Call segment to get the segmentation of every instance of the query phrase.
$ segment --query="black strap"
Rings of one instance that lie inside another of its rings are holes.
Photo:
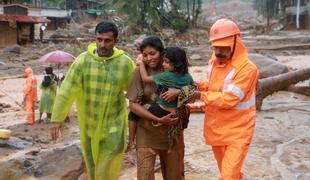
[[[231,60],[233,56],[235,51],[236,43],[237,35],[234,35],[234,43],[233,48],[230,58]]]

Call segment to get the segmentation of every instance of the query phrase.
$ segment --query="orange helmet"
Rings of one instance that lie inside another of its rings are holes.
[[[224,38],[236,35],[240,35],[240,30],[236,24],[236,23],[228,19],[224,18],[216,21],[212,26],[210,30],[210,31],[209,35],[210,39],[209,41],[213,41]]]

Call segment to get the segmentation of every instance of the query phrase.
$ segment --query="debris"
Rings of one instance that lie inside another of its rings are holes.
[[[32,144],[28,142],[15,137],[11,137],[8,139],[0,139],[0,146],[3,147],[7,147],[15,149],[23,149],[27,147],[30,147]]]
[[[44,175],[42,171],[38,170],[37,169],[34,173],[34,176],[37,177],[42,177]]]
[[[9,69],[8,65],[5,63],[0,59],[0,70],[5,70]]]
[[[11,131],[6,129],[0,129],[0,140],[3,139],[9,139],[11,135]]]
[[[259,54],[251,54],[253,53],[249,54],[249,59],[256,65],[259,70],[259,78],[265,78],[274,76],[288,72],[288,67],[285,65],[277,61],[276,61],[272,58]]]
[[[25,168],[29,168],[30,167],[34,165],[28,160],[25,160],[23,164]]]
[[[7,53],[18,53],[18,55],[21,51],[21,47],[18,45],[17,44],[8,46],[6,48],[5,47],[3,51]]]
[[[202,60],[201,56],[197,54],[192,54],[194,55],[190,56],[190,59],[193,60]]]
[[[256,107],[259,111],[260,110],[262,105],[263,99],[269,95],[273,94],[275,92],[288,88],[290,85],[295,84],[300,81],[302,81],[306,80],[310,78],[310,68],[306,68],[299,70],[295,71],[286,73],[271,77],[262,79],[260,79],[257,86],[256,103]]]

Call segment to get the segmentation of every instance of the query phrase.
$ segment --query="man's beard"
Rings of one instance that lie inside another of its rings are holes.
[[[101,56],[108,55],[109,51],[107,50],[109,49],[101,48],[97,50],[98,55]]]
[[[217,54],[215,55],[218,60],[223,61],[227,60],[229,58],[225,55],[221,54]]]

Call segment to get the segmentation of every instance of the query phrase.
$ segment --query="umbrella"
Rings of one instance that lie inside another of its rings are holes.
[[[74,61],[75,57],[72,55],[63,51],[57,50],[55,51],[53,51],[43,56],[38,60],[40,61],[50,63],[70,63]]]
[[[70,63],[74,61],[75,59],[76,58],[72,55],[66,52],[58,50],[56,50],[42,56],[39,60],[39,61],[47,63],[57,63],[58,65],[58,78],[59,76],[59,67],[61,63]]]

